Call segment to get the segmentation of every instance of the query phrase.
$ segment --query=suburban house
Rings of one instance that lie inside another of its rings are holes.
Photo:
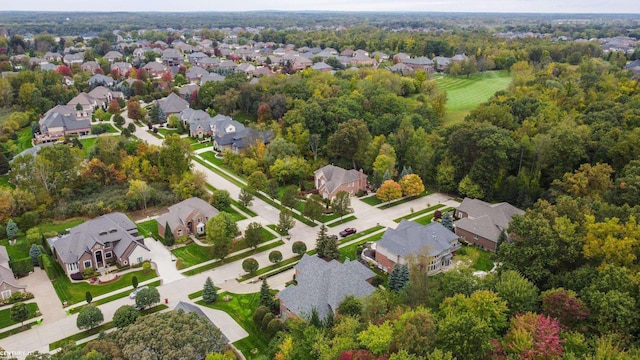
[[[168,69],[166,66],[158,62],[149,62],[142,67],[143,70],[147,71],[147,73],[151,76],[155,78],[160,78]]]
[[[10,298],[13,293],[18,292],[23,292],[26,287],[27,286],[18,284],[12,271],[9,264],[9,256],[5,246],[0,246],[0,296],[3,300]]]
[[[220,151],[229,150],[237,154],[242,153],[251,146],[260,143],[267,145],[269,144],[274,135],[272,130],[259,131],[255,129],[242,127],[242,129],[234,132],[224,133],[224,134],[216,132],[214,127],[214,138],[213,145],[215,150]]]
[[[333,199],[339,191],[346,191],[353,195],[362,190],[366,190],[367,184],[367,175],[361,170],[346,170],[340,167],[332,165],[327,165],[315,171],[314,176],[315,187],[324,198]]]
[[[99,64],[95,61],[88,61],[81,64],[81,69],[84,71],[94,75],[97,74],[98,70],[102,71],[101,70],[101,68]]]
[[[193,234],[201,235],[205,233],[205,228],[206,224],[209,219],[218,215],[219,211],[205,201],[195,196],[168,207],[168,212],[162,215],[157,218],[158,234],[164,238],[166,225],[168,224],[176,239]]]
[[[452,232],[440,223],[435,222],[425,225],[403,219],[395,229],[387,228],[381,240],[373,244],[372,249],[375,249],[375,260],[383,271],[390,273],[395,264],[403,265],[407,263],[407,257],[421,255],[428,256],[432,259],[427,270],[428,274],[435,274],[450,266],[453,255],[460,245],[458,241],[459,236]]]
[[[68,105],[66,106],[58,106],[53,109],[60,108],[56,111],[48,111],[39,121],[40,134],[36,134],[34,137],[34,143],[39,143],[57,141],[61,138],[67,135],[76,134],[81,136],[90,134],[91,129],[91,121],[88,119],[78,119],[76,116],[77,111],[72,106],[73,111],[68,111],[64,109],[71,107]]]
[[[90,86],[95,86],[99,85],[108,86],[113,86],[115,82],[113,78],[100,74],[94,74],[86,83]]]
[[[167,117],[173,114],[178,114],[184,110],[189,107],[189,103],[178,95],[172,92],[167,97],[157,100],[157,104]]]
[[[139,235],[136,225],[123,213],[113,212],[85,222],[69,230],[68,234],[60,235],[46,240],[54,251],[57,259],[67,275],[80,274],[86,269],[91,268],[98,271],[107,267],[113,262],[123,266],[140,264],[150,258],[150,250],[145,246],[143,237]]]
[[[490,204],[478,199],[465,198],[456,210],[456,217],[457,219],[454,223],[456,233],[462,239],[469,243],[494,252],[497,251],[498,239],[502,231],[507,229],[511,220],[514,215],[521,215],[525,212],[507,203]]]
[[[350,295],[359,298],[370,295],[375,291],[375,287],[368,282],[375,276],[374,272],[360,262],[347,260],[343,264],[335,260],[328,262],[315,256],[305,254],[295,268],[297,285],[288,286],[279,293],[280,307],[280,312],[283,319],[290,317],[300,317],[309,316],[314,308],[321,320],[331,313],[335,315],[338,307],[344,298]]]

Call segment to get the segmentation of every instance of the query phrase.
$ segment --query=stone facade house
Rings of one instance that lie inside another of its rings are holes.
[[[324,198],[333,199],[339,191],[346,191],[352,195],[356,194],[359,191],[367,189],[367,175],[364,174],[362,170],[346,170],[340,167],[332,165],[327,165],[315,171],[314,176],[315,187]]]
[[[383,271],[390,273],[395,264],[404,265],[410,256],[425,255],[431,257],[431,261],[427,270],[429,274],[434,274],[444,270],[451,265],[451,260],[455,252],[459,247],[459,236],[454,233],[438,222],[433,222],[427,225],[422,225],[412,221],[408,221],[403,219],[395,229],[388,228],[385,232],[381,240],[373,244],[375,247],[375,260]]]
[[[106,214],[94,219],[85,222],[69,230],[68,234],[46,239],[54,252],[55,256],[67,275],[80,274],[86,269],[91,268],[97,271],[104,269],[112,263],[116,263],[123,266],[140,264],[150,258],[150,250],[145,246],[143,237],[138,235],[138,230],[135,224],[123,213],[116,212]]]
[[[168,212],[157,218],[158,234],[164,238],[166,225],[168,224],[176,239],[189,235],[196,234],[200,235],[205,233],[206,224],[209,219],[218,215],[219,211],[205,201],[199,198],[193,197],[173,205],[168,208]]]
[[[502,231],[506,231],[513,215],[523,215],[524,211],[504,202],[496,204],[491,204],[477,199],[465,198],[456,211],[456,217],[458,220],[454,222],[455,230],[456,234],[463,240],[469,243],[494,252],[497,250],[498,243],[498,239]]]
[[[9,258],[7,250],[4,246],[0,246],[0,296],[2,300],[10,298],[13,293],[18,292],[24,292],[26,286],[22,285],[17,282],[9,264]]]
[[[334,260],[328,262],[315,256],[305,254],[295,268],[297,285],[288,286],[279,293],[280,307],[280,312],[283,319],[294,317],[303,317],[310,314],[315,308],[321,320],[331,313],[335,315],[339,304],[349,295],[359,298],[370,295],[375,291],[375,287],[370,284],[370,280],[375,276],[374,272],[367,267],[357,261],[345,260],[344,264]]]

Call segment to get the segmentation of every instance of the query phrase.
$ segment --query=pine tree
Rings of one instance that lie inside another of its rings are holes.
[[[318,257],[323,258],[325,257],[325,253],[327,245],[327,229],[326,225],[323,224],[320,228],[317,239],[316,240],[316,252]]]
[[[389,169],[386,169],[382,177],[382,182],[386,181],[391,179],[391,175]]]
[[[401,266],[399,275],[398,279],[399,291],[403,290],[408,284],[410,279],[409,274],[409,269],[407,264],[405,264]]]
[[[497,251],[495,252],[499,252],[501,244],[505,242],[507,239],[507,235],[505,231],[506,230],[502,230],[498,238],[496,247]]]
[[[398,282],[400,270],[400,266],[396,263],[393,267],[388,279],[388,288],[392,291],[397,292],[398,286]]]
[[[203,299],[205,303],[212,303],[216,301],[217,299],[217,291],[210,277],[207,277],[203,289]]]
[[[452,213],[453,212],[449,211],[442,216],[441,224],[451,231],[453,232],[454,230]]]
[[[170,226],[167,221],[167,223],[165,225],[165,230],[164,235],[165,245],[168,246],[172,246],[175,242],[175,238],[171,228],[170,227]]]
[[[337,239],[328,237],[326,237],[325,243],[324,254],[326,259],[332,260],[336,260],[340,259],[340,253],[338,249]]]
[[[260,291],[260,305],[262,305],[266,307],[272,311],[273,313],[274,303],[273,296],[271,293],[270,288],[265,278],[264,277]]]
[[[6,226],[6,230],[7,238],[12,239],[16,237],[19,231],[19,229],[17,225],[13,220],[14,219],[9,219],[9,220]]]

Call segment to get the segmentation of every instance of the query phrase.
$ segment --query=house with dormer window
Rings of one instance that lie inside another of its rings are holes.
[[[205,201],[196,197],[192,197],[169,207],[168,212],[162,215],[157,218],[158,234],[164,238],[167,224],[169,226],[175,239],[191,235],[200,235],[204,234],[207,221],[213,217],[218,216],[219,211]]]
[[[113,212],[85,222],[69,230],[68,234],[60,235],[47,240],[55,256],[67,275],[73,278],[80,278],[85,269],[91,268],[97,271],[103,270],[112,264],[119,264],[120,266],[137,265],[150,258],[150,250],[144,243],[144,238],[138,234],[137,226],[124,213]],[[80,274],[78,277],[73,274]]]

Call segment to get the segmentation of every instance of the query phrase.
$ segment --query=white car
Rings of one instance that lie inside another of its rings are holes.
[[[147,286],[143,286],[136,289],[132,292],[131,291],[130,296],[129,294],[130,299],[135,299],[137,295],[137,293],[143,289],[147,289],[149,287]]]

